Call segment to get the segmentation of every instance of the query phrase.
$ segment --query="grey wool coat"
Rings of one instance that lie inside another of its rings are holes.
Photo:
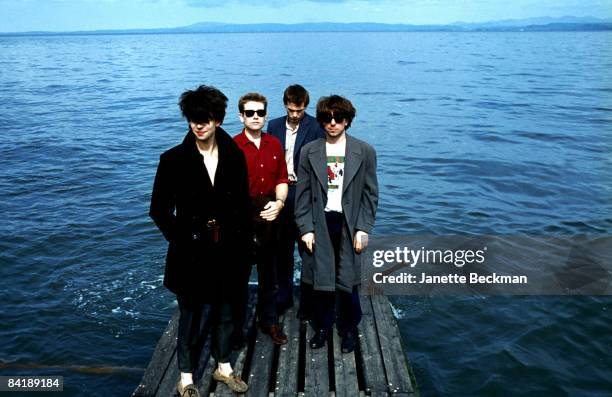
[[[360,284],[361,274],[361,254],[357,254],[353,247],[353,237],[358,229],[369,234],[374,224],[378,201],[378,185],[376,173],[376,153],[372,146],[347,134],[342,199],[342,205],[345,224],[342,234],[339,267],[335,266],[333,248],[327,227],[324,210],[327,203],[327,193],[328,187],[325,139],[318,139],[303,147],[300,154],[295,204],[295,216],[300,235],[313,231],[315,235],[314,253],[310,253],[305,249],[302,255],[302,281],[313,286],[315,290],[328,291],[341,290],[349,293],[354,286]]]

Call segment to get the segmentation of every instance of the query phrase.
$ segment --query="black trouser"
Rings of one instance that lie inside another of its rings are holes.
[[[294,209],[295,186],[289,186],[289,192],[288,197],[279,217],[278,248],[276,257],[277,265],[278,292],[277,301],[279,308],[284,309],[293,306],[293,289],[294,267],[294,256],[295,244],[299,237],[299,232],[295,222]],[[298,242],[298,248],[301,252],[301,246]]]
[[[258,281],[258,294],[257,309],[260,325],[266,327],[278,323],[277,304],[277,296],[278,288],[277,281],[276,254],[278,239],[278,219],[272,222],[264,220],[259,214],[265,205],[270,201],[274,201],[274,197],[261,196],[252,199],[254,236],[255,240],[254,259],[257,265]],[[238,300],[245,304],[237,304],[235,327],[240,328],[243,326],[248,299],[248,286],[242,292]],[[241,276],[243,280],[250,278],[250,268],[247,268]]]
[[[307,287],[305,291],[312,293],[313,321],[314,329],[324,329],[329,330],[333,325],[335,319],[337,316],[337,327],[340,334],[350,331],[355,332],[362,316],[358,291],[358,286],[354,286],[351,292],[347,292],[338,290],[334,291],[321,291],[313,290],[311,285],[309,290]],[[341,240],[343,232],[348,233],[344,220],[343,214],[334,212],[326,212],[326,221],[334,252],[334,259],[337,275],[339,265]]]
[[[197,302],[177,294],[177,298],[180,314],[178,328],[177,346],[178,366],[180,371],[192,373],[197,366],[204,341],[202,333],[202,315],[205,303]],[[211,331],[211,354],[216,361],[224,363],[229,361],[231,351],[230,336],[233,330],[233,319],[231,305],[228,300],[222,300],[217,303],[211,305],[210,311]]]

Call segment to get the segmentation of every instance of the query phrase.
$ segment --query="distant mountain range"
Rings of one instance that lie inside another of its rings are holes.
[[[177,28],[100,30],[61,32],[46,32],[42,31],[15,33],[0,33],[0,35],[55,35],[78,34],[146,34],[199,33],[238,33],[261,32],[403,32],[415,31],[420,32],[492,32],[515,31],[608,31],[612,30],[612,18],[577,17],[568,16],[559,18],[545,17],[501,20],[478,23],[457,22],[452,24],[436,25],[389,24],[381,23],[336,23],[330,22],[290,24],[272,23],[248,24],[231,24],[211,22],[203,22]]]

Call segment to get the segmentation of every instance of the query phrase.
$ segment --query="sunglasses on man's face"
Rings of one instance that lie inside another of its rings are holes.
[[[326,123],[331,123],[332,119],[337,123],[341,123],[348,118],[345,115],[341,113],[334,114],[329,112],[321,112],[323,113],[319,113],[318,118],[321,122]]]
[[[264,109],[261,109],[257,110],[244,110],[244,112],[243,112],[246,117],[253,117],[256,112],[259,117],[264,117],[266,114],[266,110]]]

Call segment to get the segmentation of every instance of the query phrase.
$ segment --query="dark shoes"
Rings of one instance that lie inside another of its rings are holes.
[[[357,333],[356,331],[349,331],[345,332],[341,339],[341,349],[342,353],[349,353],[354,351],[356,347],[358,342],[358,338]]]
[[[262,332],[270,336],[274,344],[279,345],[283,345],[287,343],[288,339],[286,335],[282,332],[282,330],[278,324],[276,324],[266,327],[262,327]]]
[[[184,387],[183,387],[181,382],[179,378],[179,380],[177,386],[177,390],[179,394],[180,397],[199,397],[201,396],[197,388],[194,384],[190,384]]]
[[[225,383],[231,391],[238,393],[245,393],[248,389],[248,385],[238,376],[233,373],[228,376],[223,375],[218,369],[213,373],[213,377],[216,381]]]
[[[316,331],[315,335],[310,339],[309,344],[310,348],[313,349],[318,349],[324,346],[327,340],[329,331],[324,329],[319,329],[321,330]]]
[[[341,349],[342,353],[350,353],[354,351],[357,345],[358,341],[358,335],[356,330],[354,331],[346,331],[341,338]],[[315,334],[309,341],[309,345],[311,349],[318,349],[324,346],[327,340],[330,330],[320,329]]]

